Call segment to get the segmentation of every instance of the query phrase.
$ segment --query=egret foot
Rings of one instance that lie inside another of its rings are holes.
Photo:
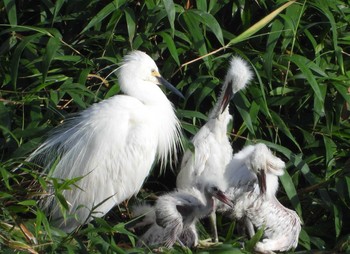
[[[200,240],[199,241],[197,247],[198,248],[206,248],[214,246],[217,246],[223,243],[216,241],[218,242],[213,242],[211,238],[208,239]]]

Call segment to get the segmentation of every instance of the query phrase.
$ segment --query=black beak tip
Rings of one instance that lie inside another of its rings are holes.
[[[176,88],[166,80],[163,77],[159,76],[161,77],[157,77],[160,84],[164,85],[167,88],[171,91],[178,96],[183,99],[185,99],[184,95]]]
[[[222,202],[231,207],[233,207],[233,203],[232,202],[229,198],[224,192],[220,191],[217,194],[217,198]]]

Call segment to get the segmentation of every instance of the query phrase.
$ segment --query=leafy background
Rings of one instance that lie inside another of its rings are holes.
[[[9,253],[26,252],[35,253],[58,252],[129,253],[152,251],[133,247],[137,237],[126,229],[129,221],[127,206],[121,205],[103,219],[99,219],[80,230],[68,235],[52,227],[36,204],[36,199],[46,185],[47,178],[28,164],[14,170],[43,139],[48,131],[59,124],[70,114],[82,110],[92,104],[119,93],[119,86],[114,71],[125,54],[132,49],[142,49],[155,59],[163,75],[185,94],[185,101],[168,94],[176,108],[187,140],[205,123],[207,114],[216,100],[231,56],[238,55],[250,62],[255,75],[254,80],[246,90],[236,95],[231,104],[230,111],[234,116],[230,136],[235,152],[248,143],[264,142],[287,163],[287,173],[280,178],[281,185],[278,197],[284,205],[297,211],[304,224],[296,251],[302,253],[310,250],[340,252],[350,251],[350,126],[349,122],[350,32],[350,10],[348,1],[316,0],[290,2],[266,0],[228,0],[192,1],[150,0],[142,1],[80,0],[70,1],[60,0],[24,1],[0,0],[0,170],[1,174],[0,195],[0,244],[3,251]],[[219,235],[224,244],[206,249],[192,250],[177,247],[170,252],[226,253],[250,252],[255,241],[247,241],[236,234],[234,222],[219,218]],[[152,198],[152,194],[159,194],[175,187],[175,172],[169,170],[161,175],[156,167],[138,198]],[[208,237],[205,221],[201,229],[202,238]],[[56,186],[58,192],[70,186],[66,183]],[[240,242],[245,242],[245,248],[240,250]]]

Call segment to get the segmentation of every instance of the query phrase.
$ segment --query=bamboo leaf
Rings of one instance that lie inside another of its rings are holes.
[[[222,31],[220,26],[218,22],[212,15],[208,13],[203,11],[195,10],[196,11],[192,11],[198,15],[199,20],[211,30],[214,34],[222,46],[223,44],[224,46],[224,41]]]
[[[287,171],[285,171],[284,175],[280,176],[280,179],[286,193],[293,206],[297,212],[300,217],[301,219],[302,217],[302,211],[300,201],[298,197],[297,192],[294,185],[291,177]]]
[[[188,30],[190,34],[193,39],[193,43],[194,43],[193,47],[199,51],[200,55],[206,55],[208,52],[205,43],[204,35],[203,34],[200,27],[200,24],[197,17],[196,18],[196,14],[190,11],[187,11],[182,14],[182,16],[187,26]],[[208,65],[208,61],[206,57],[205,60],[207,65]]]
[[[170,24],[171,30],[172,31],[171,36],[174,37],[175,25],[174,26],[175,18],[175,13],[176,13],[175,9],[175,5],[173,1],[174,0],[163,0],[163,2],[165,9],[167,13],[168,19]]]
[[[251,239],[247,241],[245,245],[245,249],[249,252],[252,253],[254,252],[254,248],[259,241],[263,236],[265,228],[265,226],[264,226],[260,228]]]
[[[311,61],[306,58],[302,56],[298,55],[292,55],[291,57],[290,55],[290,60],[296,64],[304,75],[305,78],[311,86],[316,96],[319,100],[320,102],[324,103],[324,100],[320,89],[315,77],[311,71],[308,65],[308,63]]]
[[[15,50],[10,62],[11,70],[11,82],[15,90],[17,86],[18,73],[19,69],[19,65],[21,57],[22,54],[26,47],[31,43],[37,38],[42,36],[42,34],[38,33],[35,34],[30,36],[25,37],[18,45]]]
[[[169,34],[165,32],[161,32],[160,34],[167,45],[167,47],[173,59],[174,59],[178,66],[180,66],[180,62],[176,47],[176,46],[172,38]]]
[[[282,132],[292,141],[299,150],[301,150],[300,146],[291,132],[286,123],[282,120],[278,114],[273,111],[270,111],[271,115],[273,121]]]
[[[129,41],[131,48],[133,48],[132,46],[133,42],[132,44],[135,35],[136,29],[136,20],[135,15],[133,10],[129,8],[125,8],[124,12],[125,14],[127,24],[127,28],[129,37]]]
[[[45,83],[46,81],[47,74],[51,63],[56,54],[57,50],[60,48],[61,44],[60,40],[54,37],[50,37],[52,38],[49,38],[46,48],[46,53],[43,57],[42,68],[43,66],[43,71],[42,73],[43,77],[42,82]]]
[[[58,15],[62,7],[65,2],[65,0],[57,0],[55,3],[53,15],[52,22],[52,24],[54,24],[56,20],[56,18]]]
[[[17,23],[16,2],[12,0],[4,0],[3,2],[8,16],[8,20],[11,26],[17,25]]]
[[[294,1],[289,1],[262,19],[249,28],[239,35],[230,41],[227,45],[227,47],[231,46],[238,43],[248,39],[250,37],[256,33],[265,26],[272,20],[280,13],[289,6],[294,3],[296,2]]]
[[[80,33],[81,34],[85,32],[97,24],[100,23],[108,16],[114,11],[117,11],[118,9],[118,5],[117,7],[115,0],[107,5],[100,11],[97,13]]]

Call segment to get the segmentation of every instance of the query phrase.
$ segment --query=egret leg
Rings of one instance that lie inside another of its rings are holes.
[[[177,240],[181,247],[186,247],[186,245],[181,241],[179,237],[177,237]]]
[[[245,226],[248,232],[249,238],[252,238],[255,234],[254,226],[253,225],[251,221],[247,218],[244,219]]]
[[[215,209],[213,210],[211,214],[209,219],[210,219],[211,230],[213,238],[214,239],[212,239],[214,243],[217,243],[219,241],[218,236],[217,229],[216,218],[216,214]]]

